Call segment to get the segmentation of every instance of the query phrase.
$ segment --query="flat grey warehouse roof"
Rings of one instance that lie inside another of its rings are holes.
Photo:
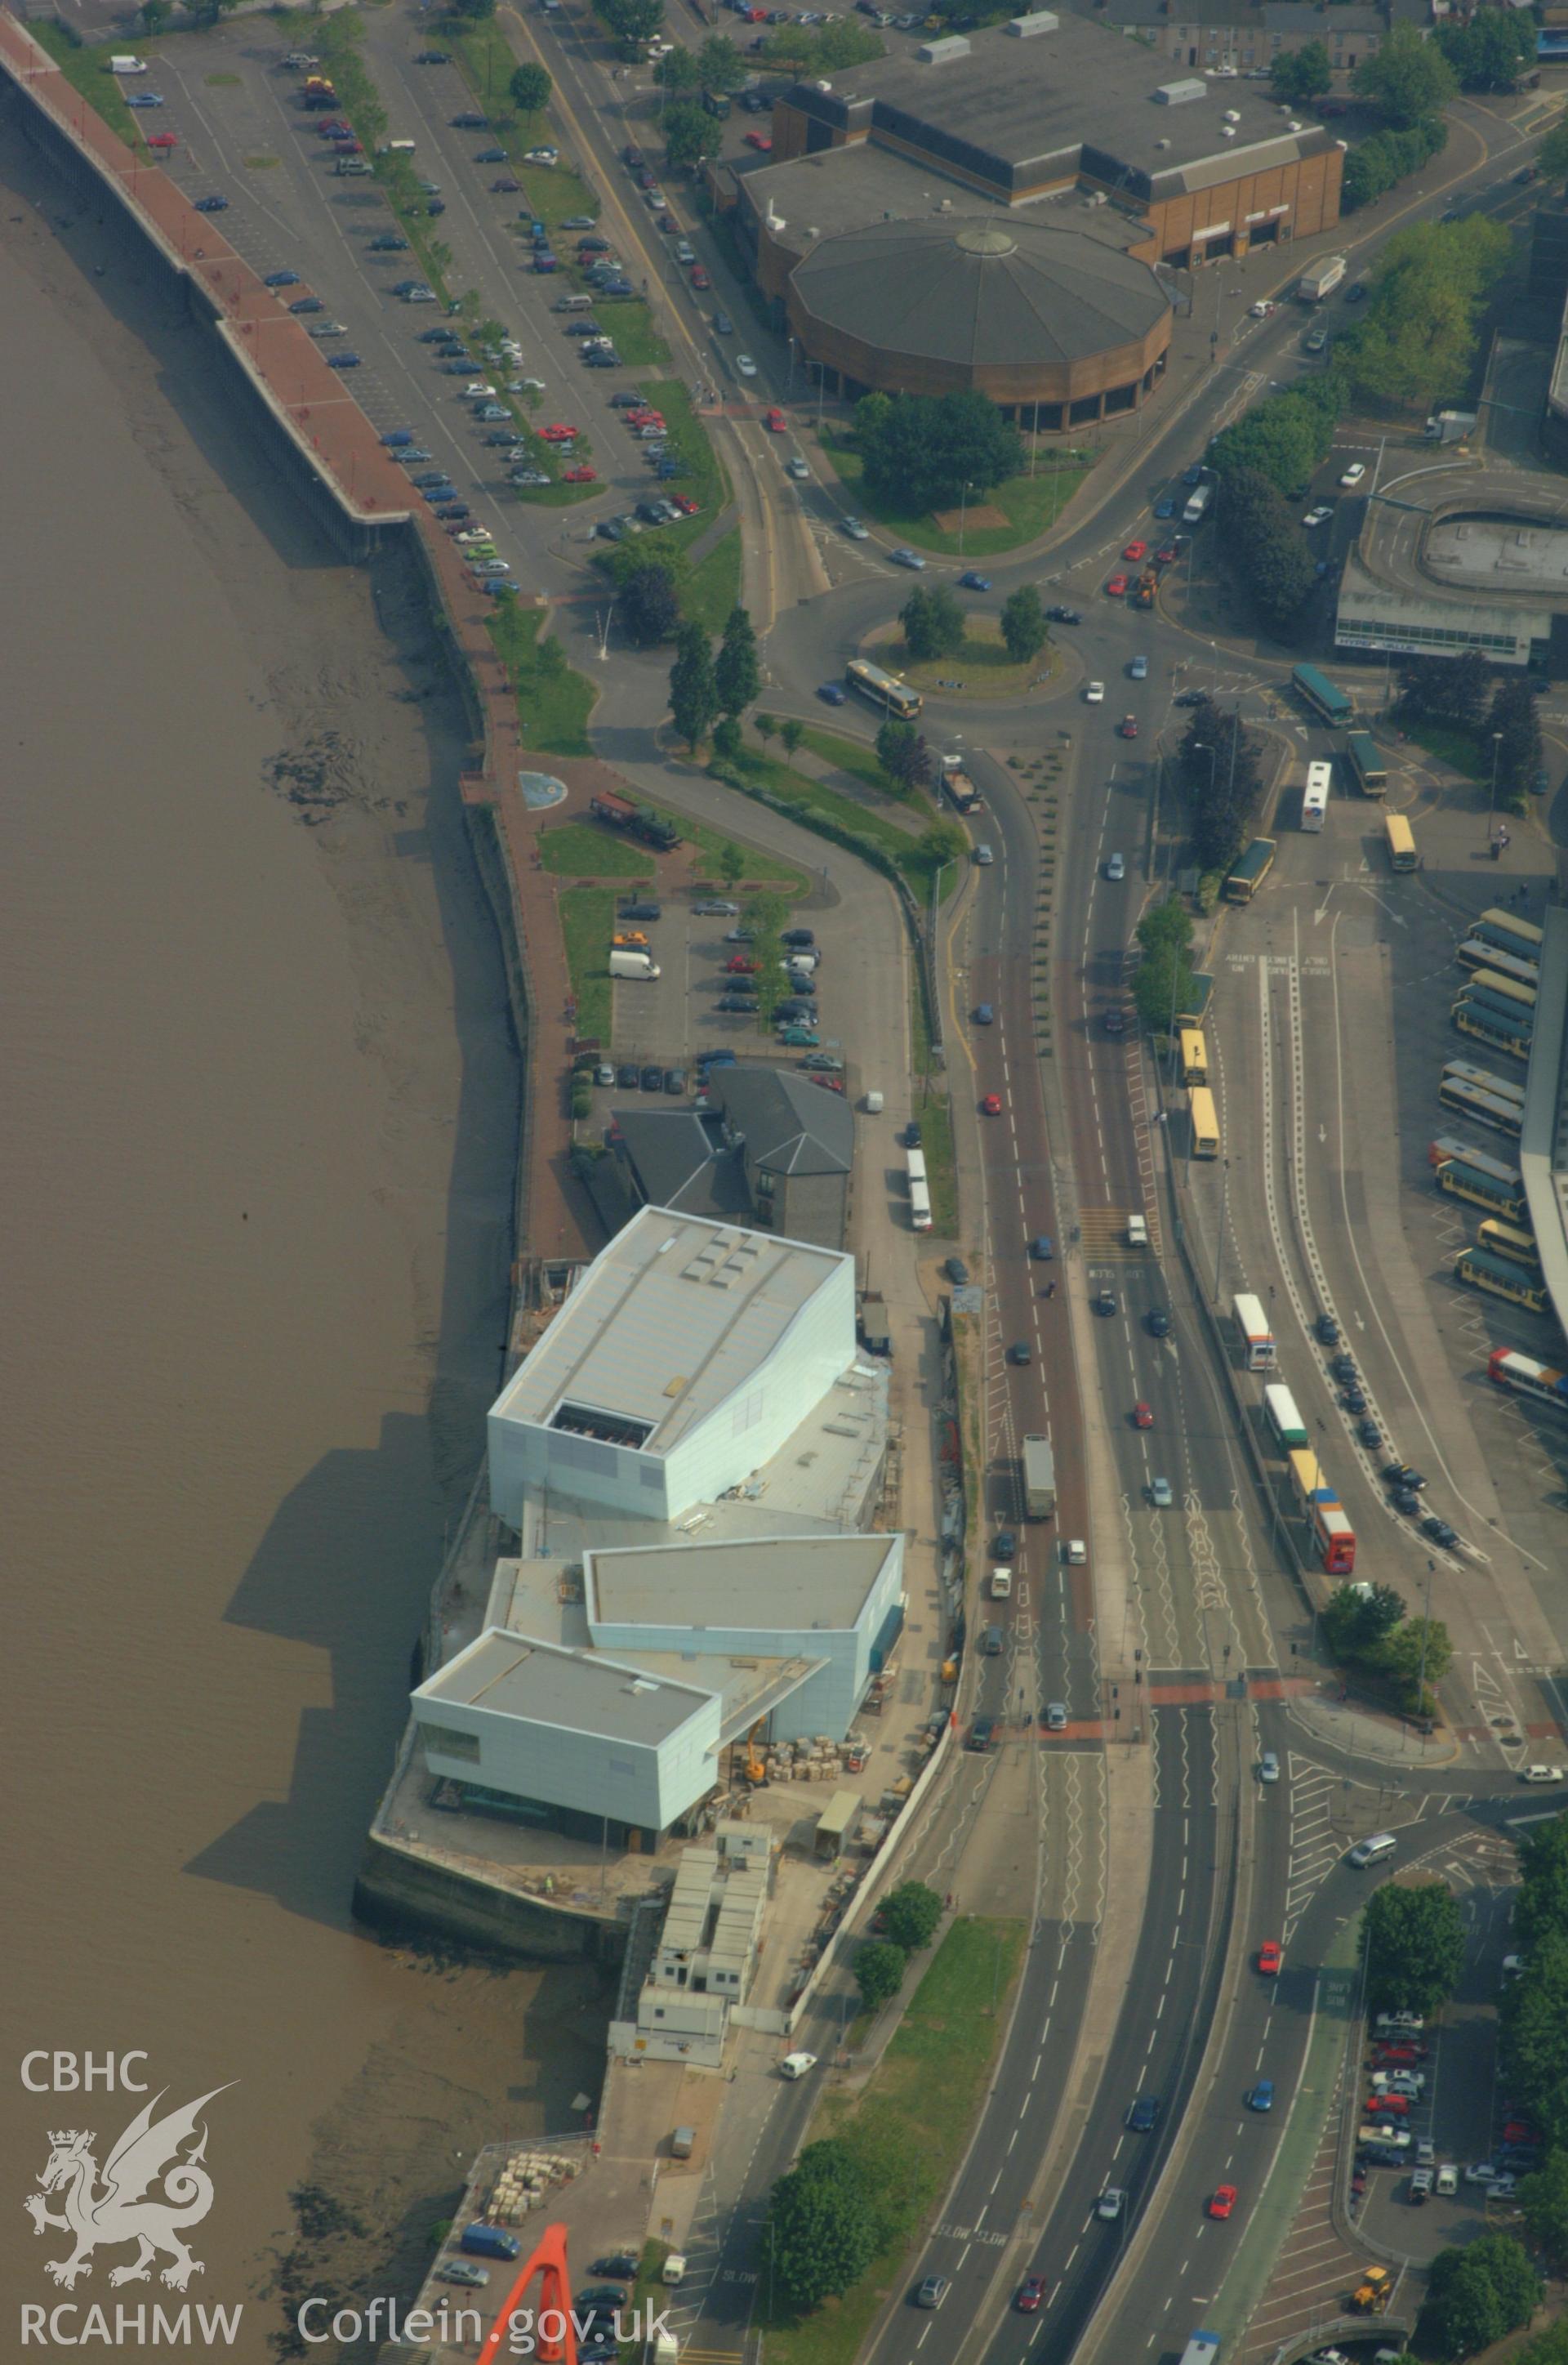
[[[994,184],[1011,180],[1024,186],[1082,171],[1109,183],[1124,175],[1131,194],[1147,196],[1155,181],[1203,164],[1221,167],[1202,177],[1227,179],[1257,167],[1260,145],[1278,151],[1279,163],[1330,145],[1327,128],[1307,119],[1295,133],[1261,85],[1185,74],[1173,60],[1099,25],[1064,15],[1051,30],[1021,40],[994,27],[972,33],[968,54],[927,63],[912,52],[831,75],[826,92],[812,81],[795,84],[787,95],[789,105],[824,122],[904,140],[937,170],[944,159]],[[1196,83],[1202,95],[1166,104],[1156,94],[1189,90]]]
[[[676,1549],[596,1551],[588,1553],[590,1616],[606,1624],[686,1625],[743,1631],[844,1631],[853,1626],[894,1544],[889,1535],[859,1537],[790,1538],[685,1545]]]
[[[838,1252],[660,1208],[646,1207],[600,1252],[497,1400],[491,1416],[546,1426],[564,1400],[646,1427],[642,1452],[667,1454],[700,1423],[749,1382],[812,1298],[852,1261]]]
[[[567,1651],[492,1628],[418,1688],[415,1698],[480,1709],[597,1737],[610,1734],[654,1747],[684,1725],[711,1698],[709,1689],[663,1679],[602,1656]]]

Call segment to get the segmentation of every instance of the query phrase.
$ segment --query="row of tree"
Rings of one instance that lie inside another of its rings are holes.
[[[1356,1584],[1337,1587],[1322,1613],[1323,1631],[1336,1659],[1374,1676],[1390,1688],[1404,1709],[1411,1715],[1430,1715],[1436,1707],[1429,1687],[1441,1681],[1452,1663],[1451,1639],[1443,1621],[1407,1617],[1403,1597],[1391,1586],[1376,1583],[1365,1591]]]
[[[1142,1023],[1153,1034],[1173,1034],[1179,1014],[1193,1008],[1194,974],[1189,956],[1193,925],[1184,902],[1173,897],[1150,908],[1138,922],[1135,932],[1141,957],[1133,982],[1134,1001]]]
[[[912,663],[924,663],[959,655],[965,643],[969,618],[952,590],[939,584],[928,589],[923,587],[912,593],[900,612],[906,654]],[[999,622],[1003,643],[1014,664],[1024,665],[1036,657],[1047,641],[1048,628],[1039,595],[1034,586],[1025,586],[1009,596],[1003,604]]]
[[[1217,516],[1221,548],[1231,577],[1244,592],[1263,631],[1282,639],[1291,634],[1316,582],[1316,563],[1295,511],[1269,476],[1256,469],[1242,468],[1228,472],[1221,482]]]
[[[716,655],[707,629],[693,619],[679,625],[676,636],[676,655],[670,676],[670,707],[675,727],[693,752],[722,717],[734,726],[734,748],[739,747],[739,718],[756,700],[761,683],[755,633],[746,609],[739,604],[731,610]]]
[[[1526,676],[1495,681],[1480,653],[1470,651],[1452,660],[1421,657],[1407,659],[1398,668],[1396,711],[1406,722],[1433,723],[1467,734],[1476,739],[1489,784],[1495,757],[1496,798],[1506,810],[1520,814],[1528,811],[1529,795],[1544,762],[1537,701],[1543,686]]]
[[[1201,870],[1212,874],[1228,869],[1249,837],[1263,790],[1259,742],[1245,730],[1238,710],[1223,710],[1207,696],[1192,712],[1176,757],[1176,776],[1189,803],[1193,848]]]

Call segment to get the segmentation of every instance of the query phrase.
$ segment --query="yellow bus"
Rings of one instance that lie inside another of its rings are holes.
[[[1539,1275],[1542,1267],[1540,1250],[1531,1232],[1490,1216],[1479,1226],[1478,1243],[1481,1249]]]
[[[1188,1086],[1207,1085],[1208,1069],[1205,1040],[1203,1032],[1196,1028],[1182,1028],[1178,1036],[1182,1083]]]
[[[1386,848],[1391,869],[1396,872],[1409,872],[1418,868],[1418,854],[1410,824],[1403,813],[1386,813],[1383,824]]]
[[[1460,1252],[1453,1268],[1456,1278],[1494,1296],[1501,1297],[1529,1312],[1543,1312],[1546,1307],[1546,1294],[1543,1280],[1515,1264],[1479,1248]]]
[[[1207,1087],[1194,1086],[1189,1092],[1189,1115],[1191,1137],[1191,1156],[1201,1159],[1214,1159],[1219,1155],[1220,1138],[1216,1112],[1213,1093]]]
[[[853,658],[846,666],[846,678],[851,687],[900,720],[912,720],[922,712],[923,697],[900,678],[862,659]]]
[[[1473,971],[1465,989],[1467,992],[1499,998],[1514,1005],[1522,1013],[1532,1013],[1537,1003],[1539,989],[1498,971],[1484,968]]]

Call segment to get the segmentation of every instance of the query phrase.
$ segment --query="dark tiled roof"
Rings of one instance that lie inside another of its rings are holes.
[[[718,1098],[732,1133],[744,1136],[750,1158],[780,1174],[848,1174],[853,1164],[853,1115],[843,1096],[810,1083],[803,1075],[757,1065],[737,1065],[710,1080],[710,1095]]]

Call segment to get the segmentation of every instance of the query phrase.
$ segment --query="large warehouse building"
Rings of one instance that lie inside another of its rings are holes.
[[[1157,266],[1198,266],[1331,229],[1338,220],[1342,148],[1320,122],[1294,119],[1253,85],[1171,74],[1169,60],[1089,20],[1040,11],[999,28],[927,41],[913,52],[791,87],[774,106],[770,164],[716,174],[716,187],[779,327],[833,389],[851,398],[869,389],[939,393],[976,387],[1031,425],[1059,429],[1137,407],[1159,381],[1170,337],[1170,302]]]

